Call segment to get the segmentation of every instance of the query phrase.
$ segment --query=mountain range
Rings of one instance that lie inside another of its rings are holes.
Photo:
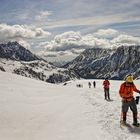
[[[36,79],[52,83],[58,83],[63,82],[77,78],[79,78],[75,73],[74,71],[70,71],[66,68],[59,68],[50,63],[49,63],[45,60],[37,56],[27,49],[22,46],[17,42],[9,42],[5,44],[0,44],[0,70],[8,72],[13,73],[27,77]]]
[[[132,73],[136,79],[140,78],[140,46],[138,45],[132,45],[130,46],[119,46],[118,48],[110,49],[98,48],[94,48],[88,49],[83,52],[76,58],[71,62],[65,65],[64,67],[75,71],[80,77],[88,79],[93,79],[91,78],[99,79],[103,79],[107,77],[110,79],[115,79],[122,80],[127,74]]]
[[[103,79],[107,77],[110,79],[121,80],[128,74],[131,73],[133,74],[135,78],[139,79],[140,77],[140,46],[138,45],[125,46],[121,46],[117,48],[110,49],[104,48],[93,48],[87,49],[84,51],[77,57],[72,61],[60,68],[50,63],[38,56],[32,53],[32,52],[25,48],[17,42],[9,42],[5,44],[0,44],[0,69],[1,71],[5,71],[36,79],[52,83],[58,83],[68,81],[74,79],[84,78],[87,79]]]

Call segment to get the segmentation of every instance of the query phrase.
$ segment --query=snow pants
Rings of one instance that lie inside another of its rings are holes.
[[[106,99],[110,100],[110,97],[109,88],[104,88],[105,98]]]
[[[126,118],[129,107],[130,107],[130,108],[133,113],[133,121],[136,122],[137,122],[137,107],[134,99],[131,100],[133,101],[126,102],[128,101],[123,101],[122,104],[122,109],[123,117],[123,121],[126,121]]]

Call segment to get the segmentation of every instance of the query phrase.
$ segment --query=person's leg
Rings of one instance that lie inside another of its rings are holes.
[[[137,112],[137,108],[134,98],[130,103],[130,108],[133,113],[133,124],[137,124],[138,123],[137,118],[138,113]]]
[[[105,88],[104,87],[104,91],[105,101],[107,98],[107,92]]]
[[[107,94],[108,100],[110,100],[110,96],[109,89],[107,89]]]
[[[128,103],[123,101],[122,104],[122,120],[125,124],[127,119],[127,114],[129,106],[129,104]]]

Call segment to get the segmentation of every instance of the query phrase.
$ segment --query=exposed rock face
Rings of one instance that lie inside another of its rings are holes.
[[[42,59],[38,57],[28,50],[19,44],[20,43],[14,42],[9,42],[6,44],[0,44],[0,58],[4,58],[9,59],[23,61],[28,61],[38,60]]]
[[[123,79],[127,73],[133,73],[136,78],[139,78],[140,76],[140,46],[121,46],[116,49],[110,50],[112,49],[108,49],[96,48],[86,50],[81,54],[74,60],[66,65],[65,64],[65,68],[68,68],[74,70],[80,77],[87,78],[103,78],[108,77],[111,79]]]

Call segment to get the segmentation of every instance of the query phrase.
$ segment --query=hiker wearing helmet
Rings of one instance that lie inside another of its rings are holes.
[[[121,119],[121,123],[125,125],[126,124],[127,114],[129,108],[129,106],[133,114],[133,125],[135,126],[139,126],[139,124],[137,120],[137,108],[133,95],[133,91],[138,92],[136,93],[140,93],[140,90],[137,89],[133,82],[133,75],[130,74],[126,76],[125,81],[125,82],[121,84],[120,88],[119,93],[122,99],[122,112]]]

